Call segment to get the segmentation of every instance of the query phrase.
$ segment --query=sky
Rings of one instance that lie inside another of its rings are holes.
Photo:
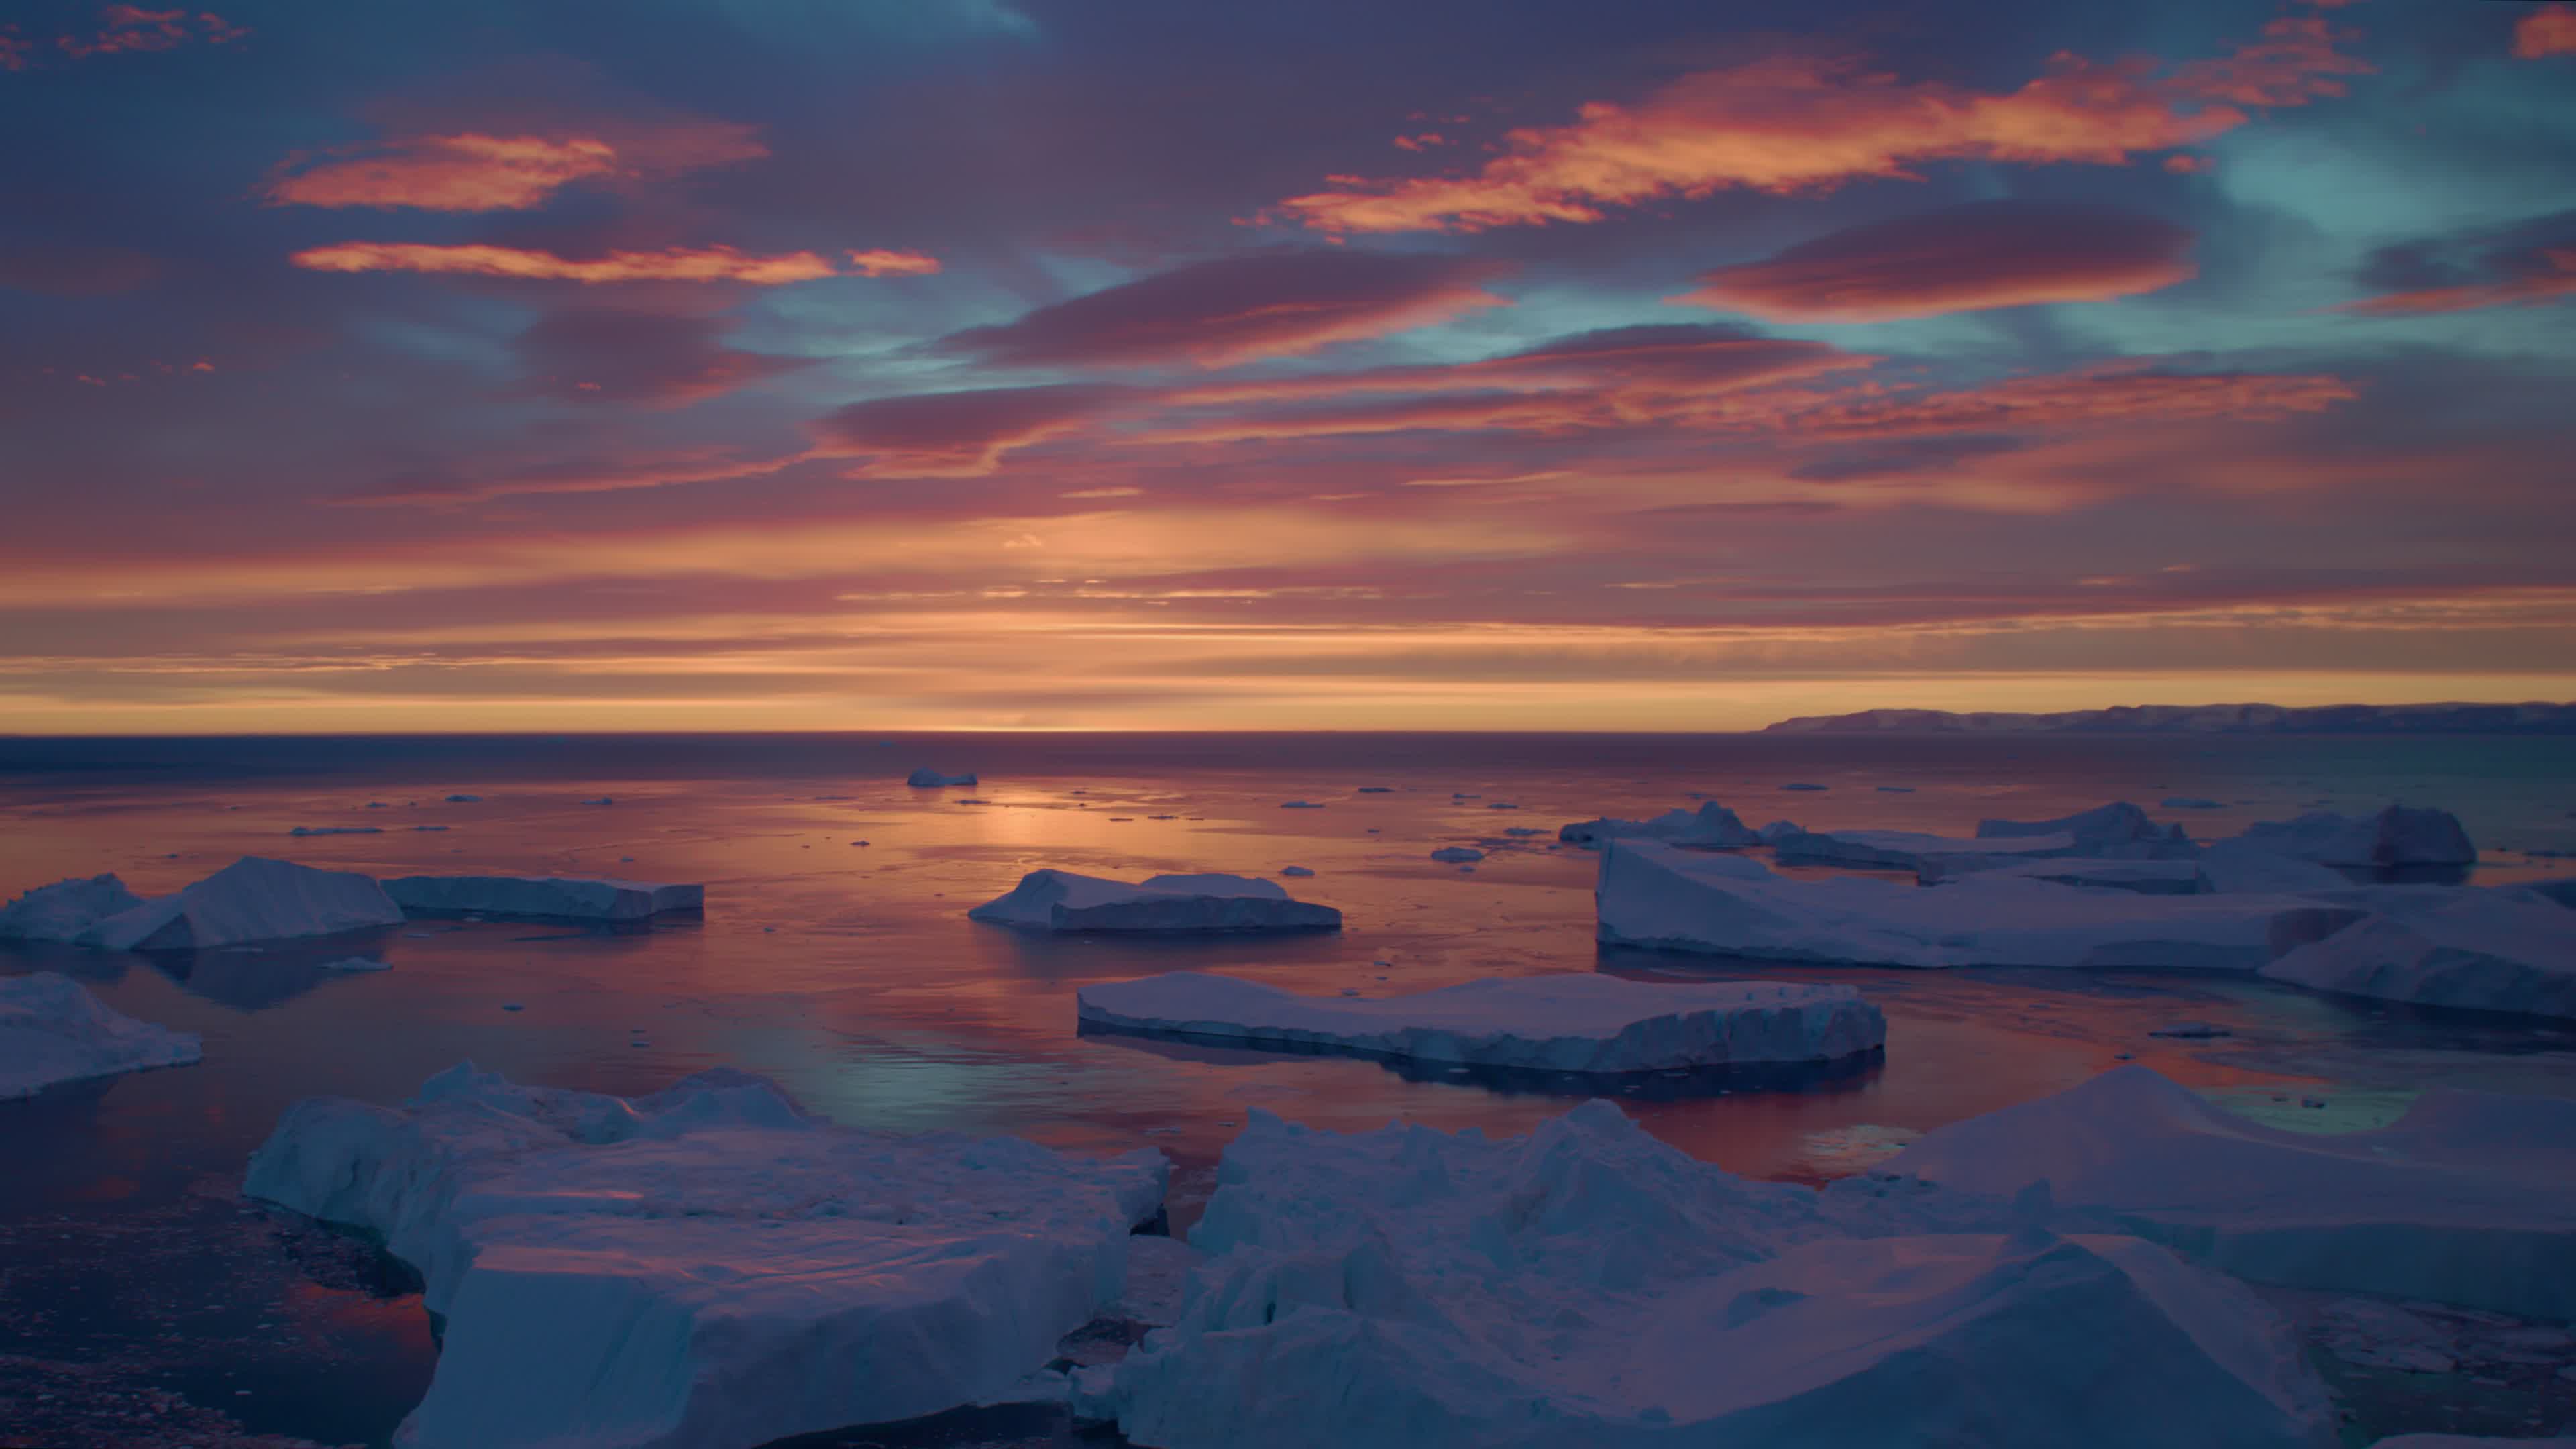
[[[14,0],[0,16],[0,732],[651,729],[1733,729],[1837,710],[2576,697],[2576,4],[2405,0],[1956,5],[1118,0],[392,0],[368,6],[217,0],[219,11]]]

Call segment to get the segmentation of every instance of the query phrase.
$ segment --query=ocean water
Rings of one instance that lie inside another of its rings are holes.
[[[0,741],[0,894],[111,869],[145,894],[179,886],[248,853],[379,874],[504,871],[705,882],[705,919],[624,934],[512,923],[421,922],[358,939],[152,956],[0,944],[0,971],[65,970],[122,1012],[205,1035],[206,1061],[0,1104],[0,1402],[18,1380],[160,1389],[217,1429],[380,1445],[420,1393],[435,1357],[430,1327],[400,1275],[355,1245],[237,1199],[241,1167],[290,1102],[324,1093],[392,1103],[461,1058],[530,1081],[632,1094],[715,1064],[768,1073],[815,1110],[870,1128],[1015,1133],[1075,1151],[1157,1146],[1175,1158],[1174,1226],[1194,1221],[1224,1144],[1254,1110],[1347,1131],[1397,1120],[1516,1133],[1574,1100],[1526,1082],[1404,1072],[1364,1059],[1263,1054],[1077,1033],[1072,995],[1083,983],[1178,969],[1220,970],[1310,992],[1420,990],[1476,978],[1575,971],[1686,978],[1784,976],[1858,983],[1890,1017],[1886,1060],[1865,1073],[1774,1090],[1639,1087],[1617,1099],[1658,1137],[1742,1174],[1812,1182],[1861,1169],[1922,1130],[2070,1086],[2130,1056],[2256,1114],[2319,1131],[2377,1123],[2433,1084],[2576,1095],[2576,1036],[2504,1020],[2395,1010],[2206,974],[1765,970],[1594,945],[1591,854],[1552,847],[1561,823],[1720,799],[1748,820],[1966,831],[1983,816],[2044,817],[2128,798],[2207,837],[2311,808],[2373,810],[2393,799],[2455,809],[2487,852],[2473,878],[2492,884],[2570,868],[2544,852],[2576,841],[2576,742],[2544,738],[1515,736],[702,736]],[[1130,878],[1168,870],[1273,875],[1293,864],[1316,872],[1288,888],[1346,912],[1342,933],[1274,939],[1046,939],[966,922],[963,912],[1042,865]],[[867,1435],[879,1443],[1049,1442],[1062,1428],[1021,1413]],[[913,790],[901,778],[917,764],[983,776],[976,788]],[[2196,1043],[2147,1034],[2179,1018],[2218,1021],[2235,1035]],[[358,950],[392,970],[349,976],[319,966]],[[1472,871],[1426,858],[1451,843],[1489,851]],[[2166,796],[2218,799],[2217,810],[2155,810]],[[374,827],[378,833],[292,837],[294,827]]]

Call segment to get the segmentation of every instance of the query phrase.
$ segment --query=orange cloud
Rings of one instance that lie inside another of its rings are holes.
[[[316,163],[295,157],[281,167],[263,192],[272,203],[336,208],[365,207],[467,212],[528,209],[541,205],[566,185],[592,179],[657,179],[707,167],[768,156],[750,128],[729,123],[692,121],[657,125],[622,123],[547,134],[495,134],[483,131],[409,135],[366,146],[343,149]]]
[[[1476,231],[1494,227],[1602,220],[1607,209],[1669,196],[1700,197],[1736,187],[1782,193],[1821,190],[1862,178],[1914,179],[1913,165],[1948,160],[2119,165],[2145,154],[2202,142],[2245,123],[2249,108],[2292,106],[2344,90],[2339,78],[2372,68],[2334,49],[2340,34],[2319,18],[2281,18],[2267,26],[2261,39],[2228,56],[2165,69],[2142,57],[2104,64],[2061,53],[2042,77],[2001,95],[1938,82],[1913,82],[1810,56],[1783,56],[1685,77],[1636,107],[1593,102],[1569,125],[1516,129],[1504,138],[1504,152],[1472,176],[1374,180],[1335,176],[1336,189],[1286,199],[1283,212],[1326,232]]]
[[[849,260],[861,275],[872,277],[895,275],[929,275],[941,272],[941,263],[935,258],[922,253],[884,249],[870,249],[848,252]]]
[[[2496,268],[2508,274],[2498,280],[2412,289],[2344,304],[2339,310],[2379,316],[2395,316],[2466,311],[2501,305],[2544,303],[2576,294],[2576,246],[2538,248],[2522,256],[2496,258]]]
[[[1705,273],[1700,289],[1672,300],[1786,321],[1871,322],[2031,304],[2100,300],[2156,290],[2191,277],[2191,232],[2158,219],[2095,207],[1997,200],[1847,229],[1795,246],[1766,259]]]
[[[769,255],[747,254],[733,247],[673,248],[652,252],[617,251],[596,259],[569,259],[550,252],[486,244],[348,243],[302,250],[290,257],[295,266],[313,270],[339,272],[400,271],[541,280],[565,280],[586,284],[656,281],[701,282],[731,281],[764,286],[783,285],[839,275],[832,263],[811,250]]]
[[[2520,59],[2538,59],[2555,55],[2576,54],[2576,5],[2552,2],[2522,17],[2514,27],[2513,54]]]

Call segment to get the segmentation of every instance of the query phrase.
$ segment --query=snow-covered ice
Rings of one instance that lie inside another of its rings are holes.
[[[319,970],[338,971],[357,973],[386,971],[390,969],[389,963],[377,958],[358,956],[351,956],[321,963]]]
[[[1761,842],[1757,833],[1746,827],[1736,813],[1714,801],[1707,801],[1695,811],[1677,808],[1647,821],[1606,818],[1564,825],[1559,832],[1559,840],[1592,848],[1612,838],[1652,838],[1683,845],[1725,849],[1744,848]]]
[[[929,788],[976,785],[980,783],[976,773],[950,775],[928,766],[914,768],[906,780],[906,785],[914,787]]]
[[[2516,1013],[2565,1019],[2576,1018],[2576,913],[2519,892],[2436,886],[2429,897],[2376,893],[2389,907],[2318,941],[2299,946],[2262,968],[2264,977],[2317,990],[2425,1005]]]
[[[1166,874],[1133,884],[1050,869],[1029,872],[1012,890],[967,912],[970,919],[1002,925],[1059,932],[1237,932],[1339,929],[1342,917],[1336,908],[1295,900],[1275,881],[1223,874]]]
[[[90,877],[69,879],[29,890],[0,907],[0,939],[70,942],[99,921],[143,904],[145,900],[127,888],[114,873]]]
[[[1217,1191],[1190,1242],[1206,1255],[1178,1324],[1150,1336],[1122,1362],[1077,1376],[1076,1413],[1116,1421],[1131,1441],[1164,1449],[1522,1449],[1804,1445],[2320,1449],[2333,1443],[2329,1402],[2285,1325],[2244,1288],[2131,1236],[2055,1236],[1993,1204],[1995,1222],[1973,1231],[1937,1231],[1898,1196],[1839,1194],[1740,1179],[1652,1139],[1612,1105],[1595,1101],[1512,1139],[1405,1126],[1349,1136],[1308,1130],[1258,1111],[1224,1156]]]
[[[309,936],[401,924],[402,910],[373,879],[358,873],[322,870],[262,857],[246,857],[182,889],[99,920],[79,934],[77,943],[116,950],[188,949]]]
[[[1988,856],[1963,860],[1942,856],[1928,857],[1918,871],[1919,883],[1930,885],[1956,879],[1963,874],[1981,874],[1993,879],[2027,879],[2100,889],[2118,889],[2153,895],[2184,895],[2205,892],[2209,887],[2198,862],[2189,860],[2064,857],[1998,862]]]
[[[2276,853],[2235,837],[2215,842],[2204,849],[2197,862],[2208,889],[2223,893],[2308,893],[2345,890],[2353,884],[2349,878],[2326,866]]]
[[[1848,985],[1755,982],[1648,983],[1595,974],[1489,979],[1416,994],[1374,999],[1306,996],[1255,982],[1196,972],[1176,972],[1133,981],[1085,986],[1077,998],[1085,1026],[1241,1042],[1274,1048],[1339,1050],[1384,1058],[1550,1072],[1596,1074],[1845,1060],[1883,1047],[1886,1027],[1881,1011]]]
[[[2031,858],[2075,856],[2079,851],[2073,835],[2061,833],[2010,840],[1964,839],[1914,831],[1862,829],[1824,832],[1799,830],[1768,840],[1781,864],[1840,866],[1844,868],[1916,872],[1937,871],[1951,877]]]
[[[790,1434],[932,1414],[999,1393],[1052,1358],[1057,1340],[1118,1298],[1131,1228],[1159,1211],[1168,1165],[1152,1150],[1090,1161],[1010,1137],[903,1136],[842,1129],[805,1115],[764,1079],[719,1069],[636,1099],[513,1084],[465,1064],[433,1078],[399,1110],[328,1097],[294,1105],[250,1163],[246,1194],[371,1233],[424,1276],[426,1307],[446,1322],[430,1391],[397,1436],[415,1449],[615,1445],[625,1449],[742,1449]]]
[[[383,881],[384,890],[405,910],[419,913],[458,914],[594,921],[638,921],[665,912],[702,910],[705,887],[697,884],[662,884],[599,878],[488,876],[408,876]]]
[[[1929,887],[1865,877],[1788,879],[1750,858],[1681,851],[1656,842],[1617,841],[1604,849],[1596,893],[1598,938],[1601,942],[1770,961],[1915,967],[2012,966],[2257,970],[2290,942],[2316,937],[2360,917],[2360,910],[2287,896],[2147,895],[1977,874]]]
[[[2375,1130],[2338,1134],[2278,1130],[2229,1113],[2143,1066],[2126,1066],[2064,1092],[1939,1128],[1882,1165],[1884,1170],[1980,1194],[2015,1194],[2046,1180],[2056,1205],[2105,1211],[2124,1230],[2143,1233],[2242,1277],[2309,1288],[2379,1294],[2562,1320],[2576,1313],[2576,1127],[2576,1102],[2442,1089],[2425,1092],[2397,1121]]]
[[[2169,796],[2160,801],[2160,808],[2169,809],[2214,810],[2226,808],[2224,802],[2203,797]]]
[[[2255,823],[2234,839],[2250,847],[2322,865],[2377,868],[2469,865],[2475,863],[2478,852],[2455,816],[2444,810],[2393,805],[2373,816],[2347,816],[2325,811],[2311,812],[2287,821]]]
[[[1458,846],[1435,848],[1427,858],[1444,863],[1462,864],[1483,860],[1485,851],[1474,847]]]
[[[57,972],[0,976],[0,1099],[25,1098],[55,1084],[200,1061],[201,1038],[128,1017],[103,1004],[81,984]]]
[[[2062,835],[2071,836],[2076,844],[2071,854],[2128,858],[2191,858],[2199,849],[2179,826],[2158,825],[2133,803],[2121,801],[2045,821],[1980,820],[1975,833],[1983,841]]]

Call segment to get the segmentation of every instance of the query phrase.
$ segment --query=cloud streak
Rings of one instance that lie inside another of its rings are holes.
[[[759,286],[779,286],[842,275],[831,261],[811,250],[772,254],[751,254],[730,246],[683,247],[649,251],[614,251],[598,258],[568,258],[549,251],[488,244],[352,243],[304,249],[290,257],[295,266],[310,270],[345,273],[386,271],[547,281],[569,281],[587,285],[640,282],[733,282]]]

